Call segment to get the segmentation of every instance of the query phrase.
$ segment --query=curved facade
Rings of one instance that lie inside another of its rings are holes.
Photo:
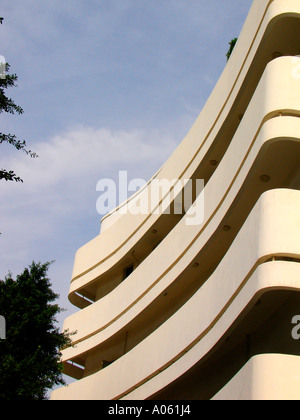
[[[80,310],[65,320],[64,329],[77,330],[73,346],[62,351],[65,373],[78,380],[52,393],[52,399],[97,399],[101,400],[150,399],[300,399],[300,381],[299,342],[294,337],[292,320],[300,311],[300,84],[300,0],[254,0],[236,47],[215,88],[189,133],[163,166],[139,192],[102,219],[100,235],[77,251],[68,299]],[[186,194],[183,180],[191,180],[193,184],[203,179],[204,189],[191,188],[189,206],[176,212],[177,198]],[[151,194],[153,186],[170,180],[168,189],[153,199]],[[151,211],[141,213],[127,210],[147,201],[151,195]]]

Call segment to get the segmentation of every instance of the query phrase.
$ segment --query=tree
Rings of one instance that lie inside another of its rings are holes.
[[[61,349],[71,345],[71,335],[68,331],[60,332],[56,325],[56,315],[62,310],[57,304],[53,303],[58,297],[51,289],[51,284],[47,276],[50,263],[41,264],[34,262],[13,280],[10,273],[6,276],[5,281],[0,281],[0,312],[6,322],[6,340],[0,340],[0,400],[45,400],[47,390],[52,389],[54,385],[65,385],[62,373],[62,365],[60,361]]]
[[[233,51],[238,40],[238,38],[235,38],[233,39],[229,42],[230,47],[226,55],[227,59],[228,62]]]
[[[23,114],[23,110],[20,106],[16,105],[12,99],[7,97],[4,91],[10,87],[18,86],[15,84],[18,79],[17,74],[9,74],[10,64],[1,61],[0,66],[0,113],[5,112],[13,114]],[[0,132],[0,144],[5,142],[13,146],[18,150],[22,150],[28,155],[33,158],[37,157],[37,154],[31,151],[26,149],[26,142],[18,140],[15,135],[9,134],[5,134]],[[1,169],[0,172],[0,180],[3,179],[9,181],[23,182],[24,181],[11,170]],[[4,18],[0,18],[2,24],[3,19]]]
[[[0,79],[0,113],[5,112],[13,114],[23,114],[23,110],[20,106],[16,105],[12,99],[7,97],[5,93],[5,90],[10,87],[16,86],[15,83],[18,79],[17,74],[8,74],[10,67],[9,63],[2,63],[2,67],[5,66],[5,76]],[[15,135],[9,134],[5,134],[0,132],[0,144],[5,142],[13,146],[18,150],[22,150],[31,157],[33,158],[37,157],[37,154],[31,151],[26,149],[26,142],[18,140]],[[22,182],[24,181],[11,170],[9,171],[2,169],[0,171],[0,180],[4,179],[7,181],[11,181]],[[3,74],[3,71],[0,72]]]

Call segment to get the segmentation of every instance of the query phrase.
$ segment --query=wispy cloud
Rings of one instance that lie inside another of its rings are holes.
[[[98,226],[94,226],[94,230],[99,229],[100,215],[96,215],[96,201],[97,197],[96,186],[99,179],[108,177],[117,178],[118,170],[128,170],[131,175],[147,180],[169,156],[176,146],[175,140],[156,131],[131,130],[113,131],[102,128],[98,129],[80,126],[56,136],[45,142],[36,145],[37,159],[32,159],[18,152],[11,154],[9,159],[0,159],[0,165],[13,169],[24,180],[23,184],[1,182],[0,187],[1,200],[0,207],[1,230],[3,234],[0,239],[1,255],[2,262],[5,262],[5,258],[26,260],[40,244],[49,241],[56,243],[55,249],[63,248],[66,237],[66,230],[73,231],[76,235],[76,226],[89,216],[94,221],[98,218]]]
[[[168,155],[176,145],[176,141],[172,138],[165,135],[156,130],[146,131],[141,129],[131,130],[120,130],[114,131],[104,128],[97,129],[90,127],[79,126],[54,137],[49,140],[35,145],[35,151],[40,157],[31,160],[25,155],[16,154],[8,159],[0,159],[2,164],[13,168],[25,181],[24,185],[7,186],[1,188],[9,195],[14,189],[23,194],[34,193],[38,190],[48,190],[58,185],[83,184],[86,178],[90,179],[99,177],[111,172],[112,168],[137,166],[154,168],[162,163],[162,159]]]

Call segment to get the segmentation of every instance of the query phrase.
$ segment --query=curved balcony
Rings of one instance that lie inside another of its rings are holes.
[[[105,369],[57,391],[53,392],[52,399],[114,399],[118,398],[141,399],[148,398],[183,375],[209,353],[235,324],[239,324],[247,312],[252,312],[255,301],[262,300],[267,293],[274,293],[279,290],[300,291],[298,282],[300,271],[300,245],[299,241],[300,227],[300,192],[292,190],[272,190],[263,194],[255,206],[221,263],[203,286],[167,321],[129,352]],[[264,317],[267,319],[274,310],[273,305],[266,305]],[[283,261],[264,262],[275,255]],[[243,262],[235,265],[235,261]]]
[[[254,356],[218,394],[214,396],[213,400],[249,400],[253,401],[262,400],[267,401],[300,400],[300,361],[299,356],[294,355],[272,354],[262,354]],[[251,378],[251,383],[248,379]]]
[[[108,340],[119,336],[120,348],[124,349],[123,341],[127,331],[140,331],[142,325],[155,328],[174,312],[203,284],[213,269],[217,266],[260,195],[265,190],[279,187],[296,188],[293,184],[299,163],[300,146],[299,142],[300,120],[296,117],[273,117],[279,110],[288,108],[294,114],[300,113],[296,108],[300,91],[300,84],[291,78],[289,89],[277,90],[273,98],[269,94],[271,107],[260,99],[266,96],[270,78],[274,81],[275,73],[279,79],[290,73],[291,58],[281,58],[274,62],[270,63],[240,127],[217,170],[205,189],[204,219],[201,224],[189,227],[186,223],[187,214],[168,236],[131,275],[128,279],[108,295],[92,305],[73,315],[65,321],[64,328],[78,331],[75,341],[76,347],[64,351],[63,356],[65,361],[79,358],[83,361],[83,354],[105,342],[109,348]],[[269,182],[262,182],[260,177],[267,174],[270,178]],[[104,360],[119,357],[120,353],[109,357],[104,355]],[[232,226],[229,232],[224,232],[224,226]],[[267,116],[262,119],[263,110],[267,111]],[[289,91],[293,90],[294,104]],[[164,318],[159,313],[160,309],[165,313]],[[280,164],[282,170],[276,171]],[[154,324],[151,319],[158,319]],[[139,341],[144,337],[140,334]]]
[[[279,0],[268,1],[260,0],[254,3],[233,54],[209,100],[189,133],[170,158],[153,179],[188,179],[203,178],[206,184],[213,175],[216,168],[209,163],[221,161],[241,121],[267,63],[279,55],[299,54],[300,35],[299,26],[300,6],[297,0],[286,2]],[[118,208],[105,217],[102,222],[102,231],[99,236],[80,249],[76,255],[69,297],[71,302],[82,308],[106,295],[121,283],[123,269],[129,264],[137,263],[134,251],[138,253],[139,263],[147,257],[160,240],[163,240],[183,216],[167,216],[156,214],[141,215],[121,214]],[[138,194],[128,200],[130,202],[147,196],[151,184],[150,180],[148,185]],[[281,33],[285,33],[285,43],[282,39]],[[158,232],[158,236],[153,236],[153,232]]]

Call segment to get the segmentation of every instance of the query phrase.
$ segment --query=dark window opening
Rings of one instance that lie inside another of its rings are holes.
[[[102,369],[106,368],[108,366],[113,363],[113,361],[109,361],[103,360],[102,363]]]
[[[123,277],[123,281],[124,280],[132,273],[134,269],[134,265],[132,265],[124,269]]]

